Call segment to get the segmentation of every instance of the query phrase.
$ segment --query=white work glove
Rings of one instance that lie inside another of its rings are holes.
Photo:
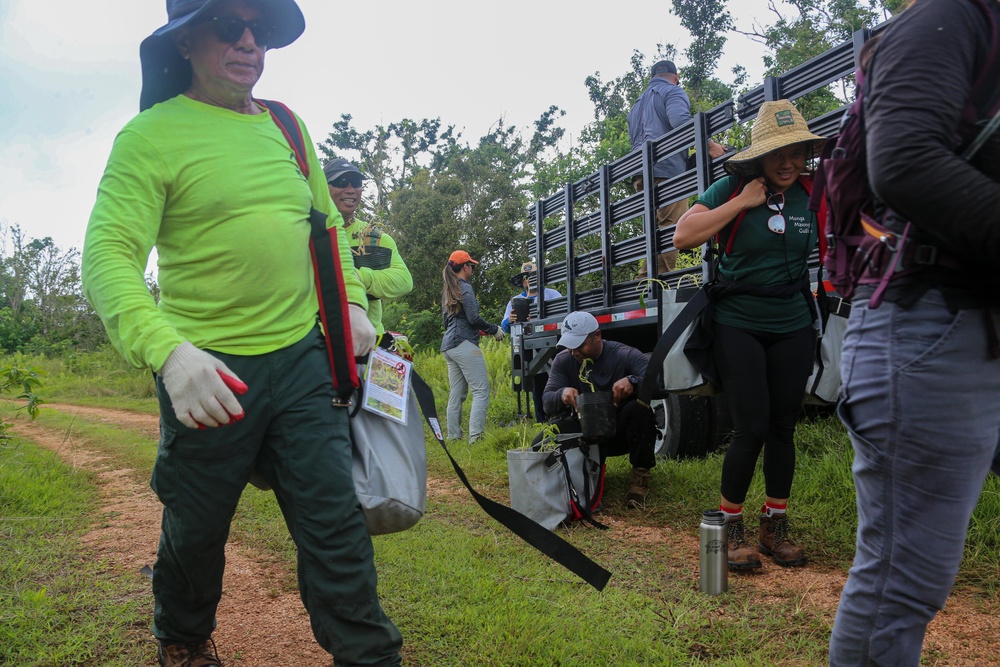
[[[506,335],[502,327],[497,326],[497,331],[493,335],[496,340],[499,341],[503,341]]]
[[[190,428],[216,427],[233,423],[243,418],[244,412],[234,393],[245,394],[248,387],[223,363],[213,356],[199,349],[189,342],[184,342],[171,353],[160,371],[160,375],[179,421]]]
[[[351,333],[353,345],[353,352],[355,357],[362,357],[370,353],[374,347],[376,342],[376,331],[369,320],[365,311],[362,307],[355,304],[349,304],[349,319],[351,327]]]

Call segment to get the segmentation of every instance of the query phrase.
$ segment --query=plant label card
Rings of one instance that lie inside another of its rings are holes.
[[[370,355],[365,377],[363,408],[381,416],[403,424],[407,423],[407,411],[411,386],[410,384],[412,363],[381,348],[376,346]]]

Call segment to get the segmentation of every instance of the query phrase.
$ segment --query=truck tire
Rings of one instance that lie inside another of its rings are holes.
[[[732,434],[732,424],[723,396],[702,397],[698,396],[672,395],[653,403],[659,436],[656,446],[657,459],[702,458],[723,448]]]
[[[665,413],[665,429],[659,454],[661,458],[681,458],[702,457],[707,453],[710,422],[706,397],[678,395],[669,395],[662,403]]]

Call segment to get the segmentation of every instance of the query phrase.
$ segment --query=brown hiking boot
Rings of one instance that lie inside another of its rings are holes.
[[[651,476],[650,470],[646,468],[633,467],[630,480],[629,489],[625,498],[626,507],[632,509],[638,508],[643,506],[649,489],[649,483]]]
[[[760,533],[758,549],[761,553],[772,557],[776,564],[785,567],[792,567],[805,565],[807,561],[803,548],[795,544],[788,538],[788,523],[787,516],[783,514],[777,514],[771,517],[761,514],[760,519]]]
[[[728,565],[731,570],[747,570],[760,568],[762,564],[756,552],[746,540],[744,520],[740,519],[728,522]]]
[[[218,657],[213,639],[208,639],[201,642],[193,642],[185,644],[168,644],[163,642],[159,642],[158,656],[159,664],[163,667],[222,667],[222,663]]]

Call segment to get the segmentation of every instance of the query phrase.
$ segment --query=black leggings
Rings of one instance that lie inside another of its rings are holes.
[[[817,337],[813,326],[784,334],[750,331],[724,325],[714,324],[713,355],[735,430],[734,438],[725,456],[722,473],[721,492],[725,499],[736,504],[744,503],[762,447],[764,451],[763,469],[767,496],[780,499],[789,498],[793,477],[795,460],[794,431],[804,396],[806,382],[811,374]]]

